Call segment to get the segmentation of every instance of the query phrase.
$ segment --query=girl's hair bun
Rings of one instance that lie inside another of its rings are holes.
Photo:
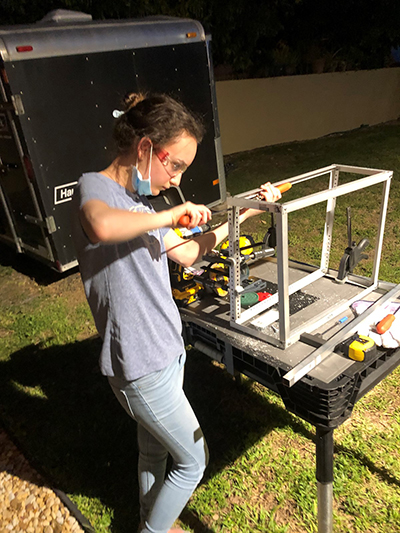
[[[134,149],[141,138],[148,137],[152,142],[154,146],[162,147],[168,143],[178,139],[184,132],[193,137],[199,144],[204,134],[204,127],[201,119],[186,108],[183,104],[164,94],[156,94],[150,95],[132,92],[126,95],[123,102],[124,113],[118,115],[114,130],[114,137],[119,153],[128,153]]]
[[[131,92],[133,93],[129,93],[124,97],[123,101],[124,109],[125,113],[136,106],[139,102],[143,101],[146,97],[146,95],[142,93],[135,93]]]

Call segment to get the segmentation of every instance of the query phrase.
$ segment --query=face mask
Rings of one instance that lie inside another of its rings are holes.
[[[152,145],[150,151],[149,175],[147,180],[143,179],[142,175],[136,166],[132,166],[132,185],[134,189],[139,195],[143,195],[147,196],[152,195],[151,186],[151,173],[150,175],[151,170],[152,150]]]

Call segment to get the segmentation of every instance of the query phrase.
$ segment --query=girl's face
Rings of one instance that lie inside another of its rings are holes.
[[[154,196],[158,195],[161,191],[169,189],[172,186],[179,186],[183,173],[190,165],[194,159],[197,151],[197,143],[196,139],[184,132],[177,140],[167,144],[161,148],[153,145],[151,164],[151,170],[149,167],[150,150],[146,150],[139,162],[138,167],[145,179],[148,178],[149,169],[150,170],[151,180],[151,189]]]

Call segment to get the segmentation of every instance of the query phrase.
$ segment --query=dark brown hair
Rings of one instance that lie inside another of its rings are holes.
[[[128,153],[142,137],[148,137],[155,146],[162,146],[176,139],[185,132],[194,138],[200,143],[204,134],[204,127],[201,120],[181,103],[165,94],[157,94],[148,96],[143,94],[129,93],[124,100],[124,113],[118,118],[114,131],[114,138],[119,153]]]

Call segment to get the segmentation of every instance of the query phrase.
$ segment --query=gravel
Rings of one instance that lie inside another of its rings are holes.
[[[17,533],[25,532],[30,533],[84,533],[78,522],[60,500],[52,489],[48,487],[39,474],[31,467],[26,459],[9,438],[6,432],[0,428],[0,533],[7,533],[11,531]]]

